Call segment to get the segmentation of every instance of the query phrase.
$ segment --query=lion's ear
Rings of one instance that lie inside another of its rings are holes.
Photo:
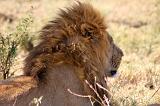
[[[85,37],[89,37],[93,35],[95,30],[97,30],[95,29],[97,28],[92,25],[84,23],[84,24],[81,25],[81,31],[83,36]]]

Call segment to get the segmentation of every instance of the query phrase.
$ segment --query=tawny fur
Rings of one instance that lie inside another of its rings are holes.
[[[88,98],[77,97],[67,91],[69,89],[74,92],[78,94],[85,95],[90,95],[99,100],[99,99],[96,95],[89,87],[85,82],[86,79],[91,85],[95,85],[95,77],[97,82],[106,88],[107,86],[105,82],[104,78],[110,74],[111,69],[111,65],[110,63],[112,58],[114,43],[110,35],[106,31],[106,26],[103,18],[100,13],[91,6],[91,5],[83,3],[76,3],[73,7],[62,10],[58,17],[45,26],[41,31],[41,43],[32,50],[27,58],[26,57],[24,70],[25,76],[20,77],[24,81],[19,81],[19,80],[15,83],[18,78],[14,78],[1,83],[0,86],[1,91],[0,96],[0,105],[8,106],[13,104],[16,106],[24,106],[33,105],[32,102],[34,98],[41,98],[41,106],[92,106]],[[104,94],[109,95],[106,91],[96,88],[97,91],[102,99]],[[26,81],[26,85],[22,83]],[[19,88],[19,87],[24,88],[24,90]],[[101,104],[96,104],[97,106]],[[19,85],[15,84],[19,83]],[[5,96],[3,92],[5,92]]]

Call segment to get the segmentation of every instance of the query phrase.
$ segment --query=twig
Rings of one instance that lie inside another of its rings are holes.
[[[96,90],[95,90],[91,84],[89,84],[89,83],[86,79],[85,81],[88,85],[95,93],[100,100],[101,101],[100,104],[104,106],[106,106],[106,103],[105,102],[100,96]],[[109,106],[109,104],[107,104],[107,106]]]
[[[14,103],[13,102],[13,106],[16,106],[17,98],[16,96]]]
[[[106,102],[107,106],[110,106],[109,100],[106,96],[105,94],[104,96],[104,101]]]
[[[89,98],[90,102],[91,102],[92,106],[94,106],[94,102],[91,100],[93,99],[97,102],[101,104],[102,103],[93,97],[94,96],[88,95],[81,95],[73,92],[69,89],[67,89],[69,93],[70,93],[78,97],[87,98]]]
[[[111,94],[111,92],[98,83],[96,83],[97,86],[102,89]]]
[[[160,89],[160,86],[153,94],[150,98],[149,100],[153,98]]]

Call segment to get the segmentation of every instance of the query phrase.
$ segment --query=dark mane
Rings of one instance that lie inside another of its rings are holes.
[[[97,10],[93,9],[93,7],[89,4],[81,3],[79,2],[70,8],[66,8],[66,10],[61,10],[61,11],[58,17],[54,20],[49,22],[46,26],[42,28],[40,35],[40,37],[41,43],[31,51],[28,57],[26,58],[25,63],[25,74],[28,75],[35,75],[43,70],[47,67],[48,62],[52,62],[55,63],[66,60],[66,56],[64,56],[64,52],[67,53],[66,43],[68,42],[66,40],[67,38],[72,39],[73,36],[80,34],[80,35],[84,35],[86,34],[86,30],[94,29],[94,34],[101,35],[98,33],[102,33],[105,32],[106,28],[106,26],[104,22],[104,19]],[[68,57],[70,58],[74,57],[73,61],[77,61],[76,62],[76,64],[82,64],[82,62],[78,60],[78,61],[74,58],[78,58],[76,56]],[[84,29],[89,26],[90,29]],[[71,59],[70,59],[66,61],[72,61]],[[79,58],[82,59],[83,57]],[[78,54],[73,54],[76,55]]]
[[[74,5],[74,6],[70,8],[66,8],[66,10],[61,10],[58,17],[54,20],[52,21],[42,29],[41,34],[41,39],[54,38],[52,39],[56,38],[58,39],[62,37],[60,36],[72,36],[72,32],[71,34],[69,31],[77,33],[82,33],[80,28],[82,24],[89,24],[93,26],[99,28],[97,29],[101,30],[99,29],[104,30],[106,29],[106,25],[105,25],[103,17],[100,14],[97,10],[93,9],[93,8],[90,4],[80,3],[80,2]],[[70,29],[67,28],[70,27]]]

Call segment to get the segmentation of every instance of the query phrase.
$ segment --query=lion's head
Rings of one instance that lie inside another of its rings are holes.
[[[37,73],[38,70],[42,70],[52,63],[57,63],[61,61],[61,62],[70,63],[78,67],[83,67],[86,71],[87,74],[91,73],[94,75],[107,76],[111,76],[115,74],[120,63],[123,53],[120,48],[117,47],[114,43],[111,36],[107,33],[106,29],[107,29],[106,23],[104,21],[104,17],[102,17],[98,11],[94,9],[93,8],[92,6],[88,4],[79,3],[70,8],[66,10],[61,10],[59,17],[52,21],[41,30],[41,38],[42,42],[36,47],[35,47],[26,60],[26,73],[29,75]],[[37,67],[39,68],[34,68]]]

